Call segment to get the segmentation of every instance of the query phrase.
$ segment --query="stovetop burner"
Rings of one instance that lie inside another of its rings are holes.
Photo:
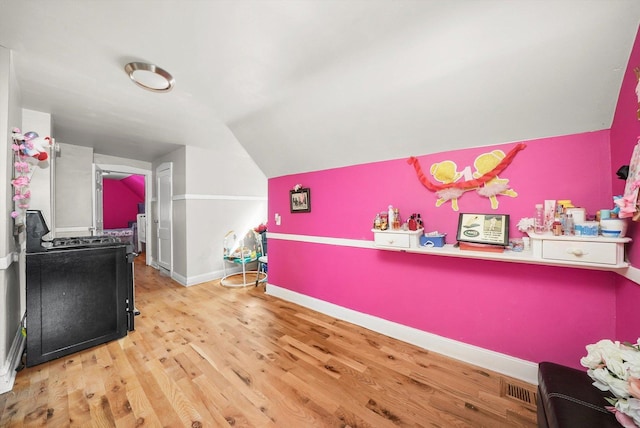
[[[82,237],[76,237],[56,238],[51,241],[43,242],[43,246],[49,249],[83,247],[90,247],[105,246],[123,242],[117,236],[84,236]]]

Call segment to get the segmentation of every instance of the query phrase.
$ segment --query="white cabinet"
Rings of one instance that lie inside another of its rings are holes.
[[[624,245],[632,240],[628,238],[622,238],[574,236],[555,236],[551,234],[538,234],[530,233],[532,253],[533,257],[549,260],[564,262],[568,265],[580,265],[584,264],[607,267],[627,267],[624,257],[625,253]]]
[[[420,236],[424,233],[422,229],[415,231],[393,230],[374,230],[374,245],[381,248],[386,247],[392,249],[401,249],[418,248]]]

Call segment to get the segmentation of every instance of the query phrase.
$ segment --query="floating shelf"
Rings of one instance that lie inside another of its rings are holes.
[[[618,271],[626,269],[629,265],[624,258],[624,245],[632,240],[628,238],[593,237],[571,236],[554,236],[550,234],[530,234],[531,244],[531,250],[518,252],[506,249],[501,253],[466,250],[447,244],[442,247],[420,247],[419,238],[423,231],[412,231],[392,230],[388,231],[372,230],[374,234],[374,246],[379,249],[384,250],[440,256],[519,263],[601,270]]]

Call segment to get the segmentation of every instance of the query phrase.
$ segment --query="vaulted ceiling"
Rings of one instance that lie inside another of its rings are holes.
[[[94,147],[97,153],[150,161],[181,146],[190,145],[251,156],[268,177],[422,154],[610,128],[620,86],[640,20],[640,1],[636,0],[107,0],[0,0],[0,45],[11,50],[23,107],[52,114],[54,136],[61,142]],[[177,81],[171,92],[160,94],[143,90],[130,81],[122,67],[133,60],[153,63],[171,72]]]

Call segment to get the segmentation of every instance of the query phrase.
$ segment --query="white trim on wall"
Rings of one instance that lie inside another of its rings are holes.
[[[236,195],[214,195],[192,194],[183,194],[181,195],[174,195],[172,200],[227,200],[250,201],[266,201],[268,197],[260,196]]]
[[[362,240],[339,238],[323,237],[304,235],[287,234],[267,232],[268,239],[278,239],[282,240],[302,242],[322,244],[362,248],[368,248],[373,249],[375,248],[373,240]]]
[[[13,262],[18,260],[19,255],[20,254],[16,252],[12,252],[1,258],[0,259],[0,269],[3,270],[8,269],[8,268]]]
[[[338,319],[346,321],[351,323],[422,348],[434,352],[521,380],[534,385],[538,383],[537,377],[538,365],[535,363],[440,336],[349,309],[268,283],[266,289],[266,294],[297,304]]]
[[[6,360],[4,366],[0,368],[0,394],[11,391],[13,387],[16,375],[16,368],[19,366],[26,339],[22,334],[22,326],[24,322],[24,319],[15,335]]]

